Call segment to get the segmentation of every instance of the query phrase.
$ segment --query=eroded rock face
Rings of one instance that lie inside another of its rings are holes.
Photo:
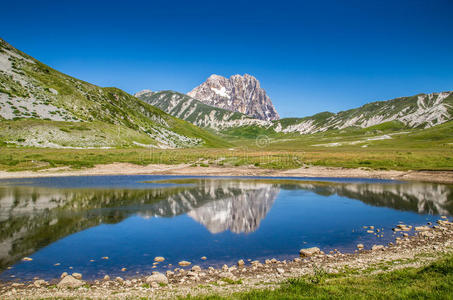
[[[254,77],[248,74],[242,75],[233,75],[228,79],[222,76],[213,74],[203,83],[188,93],[189,96],[199,100],[206,104],[233,111],[235,111],[266,121],[279,119],[279,116],[269,97],[267,95],[264,89],[261,88],[258,80]]]

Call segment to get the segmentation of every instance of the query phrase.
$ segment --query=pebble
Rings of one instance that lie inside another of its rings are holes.
[[[208,258],[206,256],[202,256],[201,258],[202,260],[206,260]]]
[[[125,272],[127,269],[123,267],[121,270],[123,272]]]
[[[25,257],[21,260],[24,261],[32,261],[33,259],[29,257]]]

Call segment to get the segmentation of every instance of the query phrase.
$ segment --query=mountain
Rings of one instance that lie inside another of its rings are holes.
[[[261,88],[258,80],[253,76],[246,74],[244,76],[238,75],[233,75],[228,79],[222,76],[213,74],[203,83],[191,91],[187,95],[209,105],[237,112],[263,120],[269,121],[279,119],[279,116],[269,97],[267,95],[264,89]]]
[[[0,144],[12,144],[22,146],[65,148],[84,148],[145,146],[146,147],[170,148],[226,145],[223,141],[206,131],[184,121],[177,119],[117,88],[103,88],[77,79],[57,71],[16,49],[0,38]]]
[[[172,91],[167,91],[153,92],[149,90],[144,90],[135,94],[136,97],[160,109],[173,116],[190,122],[196,126],[210,128],[217,130],[221,130],[226,128],[260,124],[267,124],[267,122],[250,117],[241,113],[228,110],[208,105],[187,95]]]
[[[398,129],[423,128],[429,128],[444,123],[453,119],[453,91],[418,95],[368,103],[358,108],[336,113],[322,112],[312,116],[301,118],[287,118],[271,121],[265,121],[205,104],[187,95],[171,91],[153,92],[146,90],[136,94],[137,97],[159,108],[172,115],[192,123],[198,126],[211,128],[235,135],[248,136],[252,137],[257,134],[310,134],[332,130],[342,130],[348,128],[366,128],[388,126]]]
[[[337,113],[323,112],[310,117],[300,118],[294,118],[282,119],[273,126],[275,132],[309,134],[335,129],[341,130],[350,127],[361,128],[365,128],[390,122],[399,122],[403,128],[427,128],[444,123],[453,119],[453,91],[439,93],[423,94],[407,97],[403,97],[385,101],[372,102],[355,109],[344,111]]]

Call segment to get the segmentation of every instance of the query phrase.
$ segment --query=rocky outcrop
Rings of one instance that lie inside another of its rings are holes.
[[[213,74],[203,83],[188,93],[188,96],[197,99],[206,104],[225,109],[242,113],[259,119],[268,121],[279,119],[279,116],[269,97],[267,95],[264,89],[261,88],[258,80],[254,77],[248,74],[242,75],[233,75],[228,79],[222,76]]]

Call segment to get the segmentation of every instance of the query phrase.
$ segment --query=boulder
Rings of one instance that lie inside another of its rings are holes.
[[[156,257],[154,259],[155,262],[161,262],[165,261],[165,258],[160,256]]]
[[[321,250],[317,247],[311,247],[313,248],[309,248],[301,249],[300,252],[300,256],[303,257],[309,257],[318,254],[322,253],[321,252]]]
[[[81,280],[82,278],[82,274],[80,273],[72,273],[72,276],[77,279]]]
[[[197,265],[194,265],[191,269],[191,271],[196,272],[201,272],[201,267]]]
[[[70,275],[66,275],[57,285],[58,287],[71,288],[76,288],[81,286],[85,283],[84,282],[78,279],[77,279]]]
[[[277,273],[282,274],[284,273],[284,269],[280,268],[275,269],[277,270]]]
[[[229,270],[228,266],[224,264],[222,267],[222,271],[226,271],[225,272]]]
[[[373,251],[384,250],[384,246],[382,245],[373,245],[371,249]]]
[[[67,272],[63,272],[60,277],[61,279],[69,275],[68,274]]]
[[[357,248],[360,250],[362,250],[364,247],[364,245],[362,244],[357,244]]]
[[[244,260],[240,259],[239,261],[238,259],[237,265],[240,267],[245,265],[245,264]]]
[[[46,285],[48,283],[44,280],[37,280],[35,281],[34,282],[34,286],[38,288],[42,286],[42,285]]]
[[[110,280],[110,276],[109,275],[105,275],[104,278],[105,281],[109,281]]]
[[[153,274],[152,275],[147,277],[146,279],[146,283],[150,284],[153,282],[155,282],[159,284],[168,284],[168,280],[166,276],[164,274],[157,272],[153,272]]]

